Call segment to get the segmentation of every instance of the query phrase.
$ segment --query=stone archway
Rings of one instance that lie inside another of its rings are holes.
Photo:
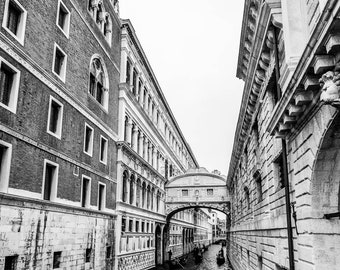
[[[155,265],[163,264],[162,263],[162,237],[161,226],[159,225],[157,225],[155,231]]]
[[[312,238],[315,269],[336,269],[340,262],[339,258],[340,252],[339,244],[340,240],[340,187],[340,115],[337,115],[332,122],[325,134],[320,146],[313,168],[310,191],[311,197],[311,212],[309,215],[311,218],[308,233]]]

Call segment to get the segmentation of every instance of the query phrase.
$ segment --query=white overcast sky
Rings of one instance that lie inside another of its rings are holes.
[[[220,170],[223,174],[227,174],[243,89],[243,82],[236,78],[237,62],[244,0],[217,0],[120,0],[120,16],[124,19],[130,19],[165,96],[187,141],[190,145],[200,165],[211,171],[215,169]]]

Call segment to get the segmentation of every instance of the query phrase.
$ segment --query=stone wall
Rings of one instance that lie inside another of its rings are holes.
[[[0,226],[1,230],[0,237],[0,268],[3,269],[6,256],[17,256],[16,269],[39,269],[43,270],[52,268],[54,252],[61,252],[60,269],[110,269],[114,263],[114,246],[115,242],[114,233],[114,217],[95,212],[69,208],[59,205],[32,200],[23,200],[19,199],[14,202],[13,197],[5,195],[0,195],[0,211],[1,215]],[[90,255],[89,262],[86,262],[86,249],[90,249],[89,253]]]

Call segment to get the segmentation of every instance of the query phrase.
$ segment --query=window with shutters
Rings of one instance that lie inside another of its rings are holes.
[[[57,197],[58,176],[58,171],[59,165],[55,163],[45,159],[44,164],[44,171],[43,192],[43,199],[45,200],[54,201]]]
[[[12,36],[22,45],[24,45],[24,39],[26,24],[27,12],[20,3],[19,1],[15,0],[6,0],[5,3],[4,10],[4,14],[2,26],[8,33]]]
[[[66,53],[56,44],[55,43],[54,48],[53,65],[52,70],[55,75],[62,81],[65,82],[66,76],[67,57]]]
[[[49,109],[48,113],[47,132],[52,135],[58,138],[59,139],[61,139],[62,128],[63,114],[63,107],[62,103],[57,100],[51,96],[50,95]]]
[[[18,94],[19,85],[20,77],[20,72],[12,65],[8,62],[1,58],[0,59],[0,106],[5,108],[14,113],[16,113]]]
[[[62,32],[68,39],[69,35],[70,19],[70,12],[67,8],[63,1],[59,0],[58,5],[57,15],[57,19],[56,23],[59,28]]]

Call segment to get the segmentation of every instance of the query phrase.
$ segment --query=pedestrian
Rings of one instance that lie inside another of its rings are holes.
[[[171,261],[172,253],[171,248],[168,252],[169,256],[169,261]]]

